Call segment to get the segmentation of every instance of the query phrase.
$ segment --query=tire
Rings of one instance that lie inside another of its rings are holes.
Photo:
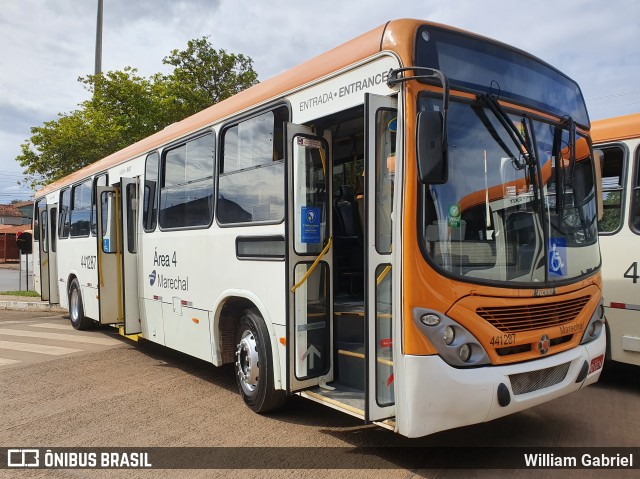
[[[85,330],[90,328],[93,324],[92,320],[84,315],[81,292],[78,280],[74,278],[69,288],[69,315],[73,328],[77,330]]]
[[[263,413],[280,408],[286,400],[286,393],[282,390],[275,390],[274,385],[272,351],[268,331],[263,319],[255,309],[248,309],[242,313],[236,333],[236,353],[235,370],[238,389],[246,405],[256,413]]]

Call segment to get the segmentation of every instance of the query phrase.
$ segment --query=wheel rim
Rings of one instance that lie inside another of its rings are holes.
[[[237,347],[236,356],[236,368],[240,384],[245,393],[250,394],[254,392],[258,385],[259,375],[259,357],[256,339],[254,333],[248,330],[243,333],[240,341]]]
[[[72,321],[76,322],[79,316],[79,309],[78,292],[76,288],[72,288],[71,292],[70,301],[70,313]]]

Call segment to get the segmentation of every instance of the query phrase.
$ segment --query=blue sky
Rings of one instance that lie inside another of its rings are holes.
[[[394,18],[417,18],[448,24],[508,43],[536,55],[566,73],[581,85],[592,120],[640,111],[640,1],[607,0],[540,1],[536,2],[483,0],[408,0],[389,2],[378,0],[324,0],[320,2],[293,0],[246,1],[229,0],[104,0],[103,70],[121,69],[126,66],[136,67],[144,76],[163,70],[162,60],[173,48],[183,49],[189,39],[209,35],[214,47],[251,56],[260,79],[265,79]],[[0,203],[29,196],[30,192],[16,186],[22,170],[15,160],[21,144],[30,137],[30,128],[56,118],[58,113],[72,111],[88,95],[76,78],[93,72],[97,0],[0,0],[0,179]]]

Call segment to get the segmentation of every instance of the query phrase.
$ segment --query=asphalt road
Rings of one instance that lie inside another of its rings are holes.
[[[600,382],[577,393],[506,418],[410,440],[302,398],[292,396],[283,412],[263,416],[252,413],[238,397],[232,368],[220,368],[146,342],[137,344],[118,337],[110,327],[82,333],[71,329],[68,320],[54,314],[0,311],[0,358],[13,361],[0,364],[0,447],[141,447],[164,446],[224,447],[249,464],[255,464],[256,455],[263,454],[266,463],[275,459],[256,447],[304,447],[303,452],[291,448],[290,454],[308,454],[332,467],[328,470],[259,470],[92,470],[20,471],[0,470],[0,477],[90,478],[95,477],[349,477],[407,478],[412,477],[462,478],[477,477],[580,477],[639,477],[638,471],[569,470],[465,470],[465,447],[494,447],[497,452],[514,447],[636,447],[640,445],[640,378],[637,368],[607,365]],[[427,455],[450,451],[442,468],[413,471],[395,457],[392,447]],[[333,448],[364,447],[378,448],[371,455],[371,467],[364,470],[342,468]],[[48,354],[31,345],[65,348],[73,351],[55,350],[60,354]],[[16,343],[26,344],[32,351],[16,351]],[[378,470],[379,460],[390,465]]]

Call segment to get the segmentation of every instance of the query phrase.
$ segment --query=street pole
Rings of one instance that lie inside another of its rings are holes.
[[[97,22],[96,31],[96,39],[95,62],[95,74],[96,76],[101,73],[102,47],[102,35],[103,13],[103,0],[98,0]]]

